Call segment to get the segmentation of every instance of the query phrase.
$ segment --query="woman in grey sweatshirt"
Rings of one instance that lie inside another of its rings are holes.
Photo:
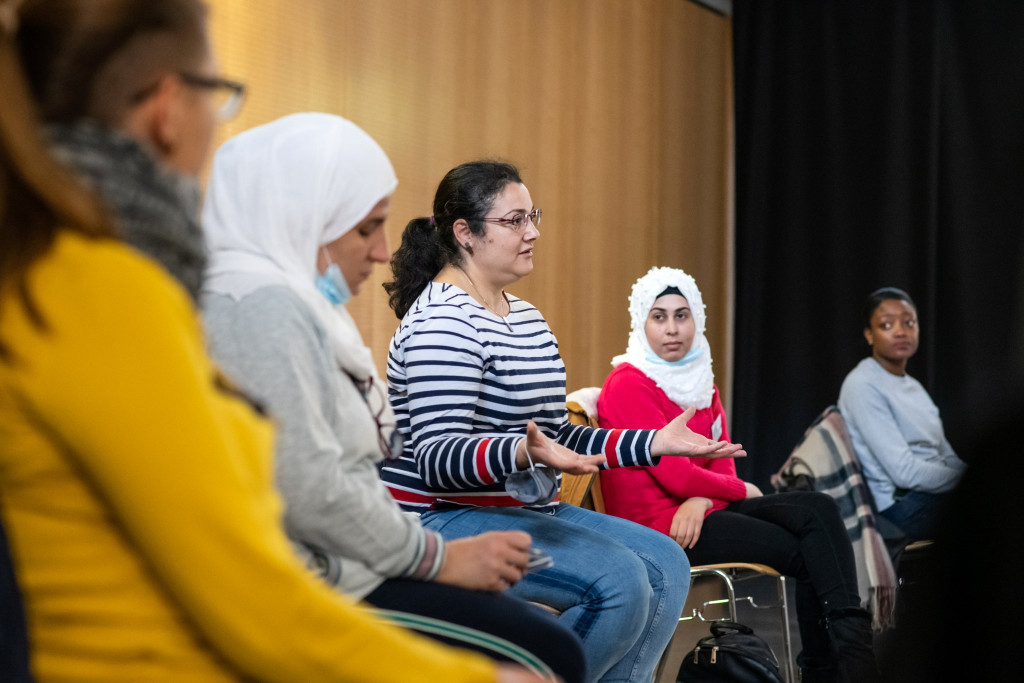
[[[278,424],[275,473],[285,504],[285,528],[300,553],[340,590],[372,605],[400,623],[445,640],[576,681],[584,680],[582,649],[575,636],[533,606],[499,593],[520,579],[529,559],[530,537],[522,532],[499,532],[448,542],[420,525],[419,518],[401,511],[379,479],[377,463],[401,451],[384,383],[378,378],[371,356],[344,304],[368,277],[374,264],[388,261],[384,225],[397,180],[384,151],[359,127],[334,115],[295,114],[243,133],[225,143],[215,156],[203,219],[211,257],[201,303],[211,352],[226,374],[246,393],[265,407]]]
[[[839,406],[879,513],[901,528],[911,541],[929,538],[945,494],[957,484],[966,467],[956,454],[945,437],[938,409],[923,386],[906,372],[907,361],[917,351],[919,330],[916,307],[907,293],[887,286],[869,295],[864,311],[864,334],[873,354],[863,360],[846,376],[840,391]]]

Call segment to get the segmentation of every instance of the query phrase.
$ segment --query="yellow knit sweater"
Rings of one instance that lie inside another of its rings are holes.
[[[25,601],[34,671],[39,681],[228,681],[242,678],[271,681],[494,681],[494,665],[478,656],[450,650],[378,621],[371,613],[321,585],[294,558],[279,524],[280,504],[271,484],[272,431],[245,403],[217,388],[216,372],[204,353],[196,314],[185,294],[155,265],[118,243],[87,240],[66,232],[29,274],[29,289],[48,329],[34,327],[11,291],[0,297],[0,337],[16,357],[0,365],[0,508]]]

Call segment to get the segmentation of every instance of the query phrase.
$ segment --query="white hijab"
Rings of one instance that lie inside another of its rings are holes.
[[[203,291],[227,295],[237,300],[261,287],[277,284],[289,287],[310,306],[326,332],[340,366],[361,381],[375,375],[373,360],[345,306],[333,306],[315,287],[317,254],[320,247],[341,237],[366,217],[380,200],[393,194],[398,181],[387,155],[372,138],[350,121],[329,114],[301,112],[249,130],[230,139],[216,152],[203,212],[203,226],[210,255]]]
[[[706,328],[705,306],[694,279],[682,270],[665,267],[654,267],[634,284],[629,301],[631,326],[626,353],[612,358],[613,367],[626,361],[642,371],[656,383],[672,401],[682,408],[693,407],[700,409],[710,407],[714,391],[714,380],[710,348],[704,333]],[[695,332],[690,354],[700,353],[692,360],[669,363],[659,358],[649,345],[645,330],[648,314],[661,293],[670,286],[676,287],[687,300],[694,320]]]

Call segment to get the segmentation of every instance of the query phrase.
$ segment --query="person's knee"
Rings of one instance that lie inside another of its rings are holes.
[[[806,504],[820,516],[825,517],[840,516],[840,511],[837,501],[829,495],[822,492],[805,492],[806,498]]]
[[[837,501],[826,493],[813,491],[793,492],[781,494],[787,497],[787,504],[800,510],[809,518],[826,521],[828,520],[841,519],[841,514]]]
[[[663,609],[675,612],[682,610],[690,585],[690,563],[685,551],[671,538],[654,531],[650,536],[642,538],[643,542],[633,547],[643,563],[649,588],[653,591],[651,595],[657,594],[659,603]]]
[[[631,614],[638,628],[646,622],[648,608],[654,593],[646,565],[642,559],[626,548],[610,548],[602,563],[604,570],[588,592],[600,600],[602,609],[623,609],[625,613]]]
[[[661,562],[673,573],[680,571],[688,575],[690,568],[690,564],[688,556],[681,546],[675,540],[668,536],[658,533],[658,542],[655,547]]]
[[[663,576],[661,580],[666,584],[679,583],[689,586],[690,560],[680,545],[673,538],[654,531],[649,537],[645,537],[642,544],[637,547],[637,551],[649,564],[653,565],[655,571]],[[654,576],[650,576],[652,582],[658,579]]]
[[[621,581],[624,589],[634,596],[649,595],[651,588],[647,569],[642,559],[631,551],[618,549],[613,553],[609,553],[607,557],[608,561],[606,575],[614,581]]]

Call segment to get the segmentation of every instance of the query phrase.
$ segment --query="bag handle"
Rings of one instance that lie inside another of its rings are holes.
[[[746,634],[753,634],[753,630],[749,627],[743,624],[737,622],[721,621],[714,621],[710,628],[711,632],[715,637],[719,637],[735,633]]]
[[[806,461],[799,457],[794,455],[789,458],[788,467],[784,468],[785,474],[792,476],[797,475],[796,468],[801,465],[805,469],[807,474],[813,478],[815,475],[812,469]]]

